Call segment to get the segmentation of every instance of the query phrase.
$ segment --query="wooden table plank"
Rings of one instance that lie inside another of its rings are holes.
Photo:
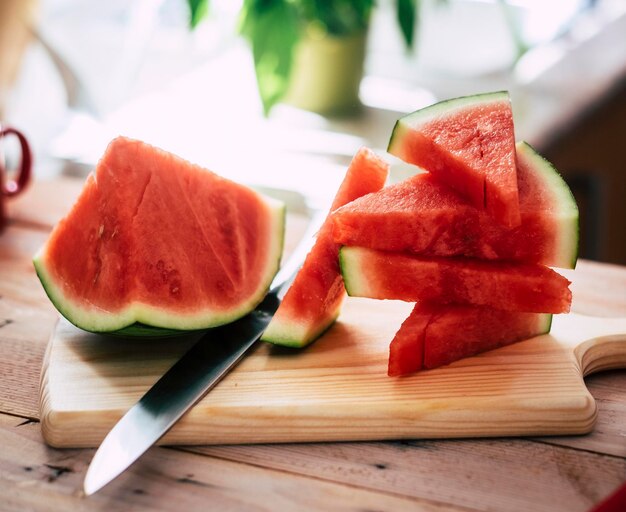
[[[39,418],[39,402],[38,398],[39,384],[39,375],[42,364],[45,348],[34,345],[28,346],[24,341],[2,338],[0,342],[0,374],[2,382],[0,389],[0,411],[11,414],[33,419]]]
[[[32,418],[39,416],[38,394],[39,376],[43,357],[51,331],[57,318],[57,313],[51,305],[37,278],[31,260],[32,256],[43,243],[46,236],[45,232],[25,228],[13,224],[6,229],[0,237],[0,330],[0,411]]]
[[[269,446],[265,445],[248,446],[192,447],[194,452],[356,486],[364,486],[374,490],[481,510],[551,512],[574,512],[587,510],[626,479],[626,462],[621,458],[595,454],[523,440],[486,439],[482,440],[462,440],[379,443],[360,443]]]
[[[459,512],[469,509],[435,503],[289,473],[216,457],[193,454],[165,448],[153,448],[132,468],[100,492],[86,499],[80,491],[85,470],[93,454],[94,450],[56,450],[46,447],[41,441],[37,424],[21,424],[21,419],[0,414],[0,474],[0,494],[2,498],[2,510],[23,510],[28,509],[52,511],[83,510],[195,510],[209,508],[213,510],[249,510],[264,511],[287,510],[379,510],[436,512],[441,511]]]

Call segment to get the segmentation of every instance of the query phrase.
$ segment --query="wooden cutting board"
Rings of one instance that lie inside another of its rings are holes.
[[[350,298],[346,303],[339,322],[314,344],[303,350],[284,349],[261,343],[161,440],[161,444],[214,444],[455,437],[582,434],[592,431],[596,416],[596,403],[585,387],[583,376],[599,370],[626,367],[626,319],[587,317],[575,314],[555,316],[551,333],[439,368],[402,378],[389,378],[386,374],[388,344],[413,305],[403,303]],[[61,447],[88,447],[97,446],[114,424],[194,341],[112,339],[84,333],[61,319],[52,335],[42,370],[40,401],[43,438],[51,445]]]

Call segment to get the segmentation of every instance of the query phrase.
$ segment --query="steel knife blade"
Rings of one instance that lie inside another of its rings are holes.
[[[142,397],[118,422],[107,435],[96,452],[87,471],[83,486],[86,496],[95,493],[122,473],[153,445],[231,369],[259,339],[271,320],[290,284],[314,242],[314,236],[326,216],[318,214],[310,221],[308,229],[290,258],[273,280],[269,293],[255,310],[246,316],[232,323],[208,330]]]

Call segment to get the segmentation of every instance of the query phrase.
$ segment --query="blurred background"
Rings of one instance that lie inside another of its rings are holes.
[[[30,138],[35,154],[35,180],[86,175],[114,136],[121,134],[142,139],[239,181],[305,196],[310,201],[323,201],[332,196],[353,153],[364,144],[384,154],[396,118],[441,99],[487,91],[509,89],[513,102],[517,140],[527,140],[555,164],[573,189],[581,210],[581,257],[626,265],[626,58],[626,2],[622,0],[377,0],[265,0],[144,0],[0,0],[0,121],[20,128]],[[413,171],[387,154],[392,164],[392,179],[398,180]],[[10,161],[14,150],[8,140],[2,148]]]

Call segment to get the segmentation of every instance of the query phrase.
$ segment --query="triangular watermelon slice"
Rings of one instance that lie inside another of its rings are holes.
[[[357,247],[343,246],[340,251],[340,265],[346,289],[350,296],[398,300],[409,302],[425,301],[440,304],[458,304],[488,306],[505,310],[544,313],[564,313],[569,311],[572,297],[567,279],[548,267],[537,265],[494,262],[461,258],[422,258],[399,252],[389,252]]]
[[[317,235],[315,244],[286,294],[274,317],[262,337],[264,341],[286,346],[301,347],[310,343],[322,334],[336,319],[346,294],[338,263],[339,244],[333,242],[331,221],[327,218]],[[354,157],[349,167],[332,204],[331,212],[354,199],[381,189],[386,182],[389,165],[368,148],[361,148]]]
[[[409,316],[403,323],[390,345],[388,372],[390,376],[404,375],[424,369],[433,369],[461,359],[549,332],[551,323],[552,315],[548,314],[505,311],[486,307],[436,305],[423,303],[417,303]]]
[[[409,163],[417,165],[430,172],[445,185],[455,189],[479,209],[485,209],[498,223],[508,227],[514,227],[520,224],[513,116],[508,92],[496,92],[452,99],[438,103],[412,113],[398,120],[394,128],[387,151]]]
[[[365,196],[337,210],[332,216],[334,240],[344,245],[360,246],[389,251],[408,251],[427,257],[463,256],[483,259],[525,262],[565,268],[574,268],[578,251],[578,210],[574,199],[567,185],[552,165],[543,158],[526,143],[517,143],[518,178],[521,225],[514,228],[506,228],[494,222],[490,215],[468,204],[461,196],[443,185],[429,173],[421,173],[373,194]]]

